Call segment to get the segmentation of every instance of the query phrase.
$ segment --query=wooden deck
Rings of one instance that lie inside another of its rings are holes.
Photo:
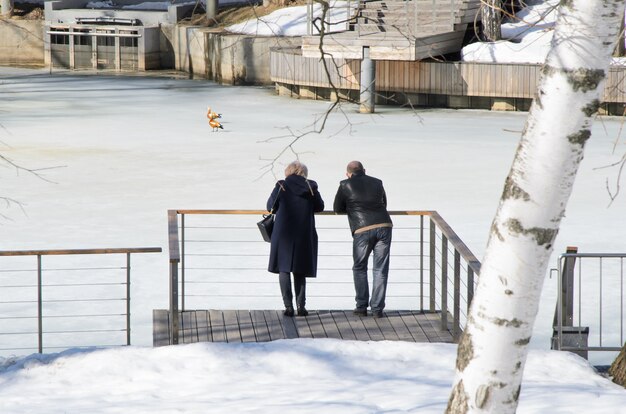
[[[227,342],[231,343],[252,342],[265,342],[282,339],[305,338],[329,338],[366,341],[379,341],[383,340],[417,342],[454,342],[450,325],[447,330],[441,330],[441,317],[439,312],[403,311],[385,311],[385,318],[362,317],[354,315],[351,310],[309,310],[310,314],[306,317],[284,317],[281,310],[195,310],[180,312],[179,325],[179,343],[212,342]],[[158,309],[153,311],[153,346],[162,346],[169,345],[169,310]]]
[[[302,56],[319,59],[323,56],[319,46],[323,43],[324,57],[331,56],[336,59],[363,59],[363,47],[369,47],[369,55],[372,60],[415,61],[456,52],[461,49],[468,24],[473,24],[480,10],[481,0],[459,0],[445,1],[423,0],[360,0],[358,9],[353,19],[351,30],[325,34],[323,40],[318,35],[302,36]]]

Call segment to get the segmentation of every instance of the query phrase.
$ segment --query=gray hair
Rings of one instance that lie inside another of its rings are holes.
[[[295,175],[299,175],[304,177],[307,178],[308,174],[308,168],[304,164],[297,160],[292,162],[286,167],[285,172],[285,177],[295,174]]]

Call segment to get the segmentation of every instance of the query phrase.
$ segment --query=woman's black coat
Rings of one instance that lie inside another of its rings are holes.
[[[276,215],[272,235],[268,271],[273,273],[288,272],[303,274],[309,277],[315,277],[317,268],[318,238],[315,227],[314,212],[324,211],[324,203],[318,190],[317,183],[298,175],[291,175],[277,183],[267,202],[267,210],[270,211],[273,205]]]

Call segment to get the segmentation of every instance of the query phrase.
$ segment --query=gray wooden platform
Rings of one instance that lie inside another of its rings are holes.
[[[193,310],[179,313],[179,343],[212,342],[266,342],[281,339],[306,338],[330,338],[350,340],[373,341],[383,340],[417,342],[454,342],[449,326],[447,330],[441,330],[440,312],[402,311],[385,311],[385,317],[377,319],[370,316],[364,317],[353,315],[352,310],[309,310],[310,314],[306,317],[284,317],[281,310]],[[153,311],[153,343],[154,347],[169,345],[169,310],[157,309]]]

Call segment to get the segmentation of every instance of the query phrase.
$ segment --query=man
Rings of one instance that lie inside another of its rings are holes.
[[[333,209],[335,213],[347,213],[350,227],[353,237],[353,273],[356,295],[356,307],[353,313],[360,316],[367,316],[368,301],[371,308],[372,314],[375,318],[383,317],[389,266],[390,245],[392,236],[392,222],[386,208],[387,204],[385,191],[381,180],[367,175],[361,161],[351,161],[347,167],[346,180],[341,181],[334,201]],[[373,251],[373,282],[371,300],[370,299],[367,273],[368,259]]]

